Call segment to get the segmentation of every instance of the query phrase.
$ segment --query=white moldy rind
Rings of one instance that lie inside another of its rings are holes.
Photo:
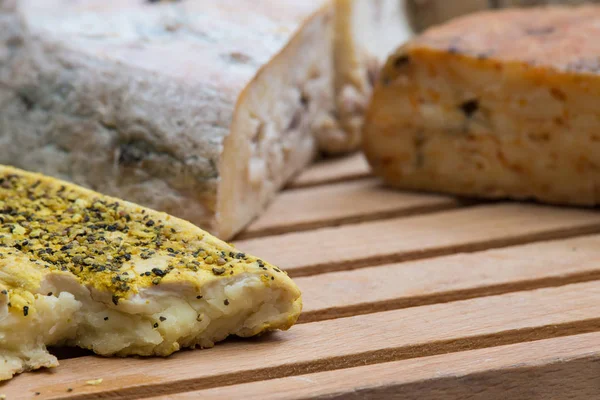
[[[333,111],[330,57],[332,8],[320,8],[321,1],[303,1],[282,8],[275,0],[243,3],[234,0],[185,2],[174,4],[145,4],[136,0],[71,2],[64,0],[24,0],[19,3],[19,16],[24,26],[25,46],[12,63],[12,74],[3,80],[11,87],[12,100],[0,104],[0,144],[3,149],[0,161],[42,172],[180,216],[228,239],[254,217],[282,184],[312,159],[316,149],[309,130],[319,114]],[[302,90],[308,91],[308,106],[301,102]],[[313,51],[302,54],[297,50],[307,50],[309,43]],[[253,160],[265,161],[264,169]],[[217,198],[228,200],[229,204],[218,203]],[[300,113],[302,124],[295,123]]]
[[[297,0],[283,3],[275,0],[246,1],[238,0],[151,3],[134,0],[72,2],[67,0],[21,0],[17,11],[25,33],[21,51],[12,53],[7,69],[0,66],[0,162],[44,173],[182,217],[228,240],[261,212],[277,191],[321,151],[332,154],[354,150],[359,144],[363,107],[371,93],[370,79],[391,43],[379,39],[373,47],[373,37],[394,37],[394,46],[400,39],[397,31],[382,28],[400,21],[401,2],[389,0]]]

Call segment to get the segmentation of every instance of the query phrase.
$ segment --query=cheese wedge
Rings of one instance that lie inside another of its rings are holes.
[[[300,291],[285,272],[255,257],[245,254],[187,222],[152,210],[44,176],[0,165],[0,381],[20,372],[57,365],[57,360],[45,348],[51,345],[78,346],[102,355],[118,355],[165,356],[186,347],[209,347],[231,335],[246,337],[277,329],[286,330],[295,323],[301,311],[302,304]]]
[[[387,62],[369,108],[365,130],[365,152],[375,172],[391,184],[401,188],[434,191],[495,198],[534,199],[551,203],[585,205],[599,204],[600,198],[600,123],[597,110],[600,93],[600,65],[595,55],[600,54],[599,35],[600,6],[580,6],[486,12],[464,17],[428,31],[399,49]]]
[[[320,153],[339,153],[357,149],[364,110],[380,61],[398,42],[370,40],[403,29],[402,8],[397,0],[296,0],[283,2],[279,0],[203,0],[179,2],[155,2],[136,0],[19,0],[18,17],[22,24],[24,43],[5,69],[0,66],[0,162],[40,172],[182,217],[223,238],[231,238],[263,210],[276,192]]]

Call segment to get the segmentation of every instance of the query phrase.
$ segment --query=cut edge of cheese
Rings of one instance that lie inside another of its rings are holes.
[[[288,44],[267,64],[263,66],[239,96],[229,135],[225,138],[221,164],[222,178],[219,185],[217,207],[218,234],[224,237],[232,237],[264,210],[277,191],[316,157],[317,149],[313,132],[337,129],[333,124],[334,102],[332,89],[334,84],[332,59],[322,54],[333,54],[333,28],[334,9],[327,4],[309,18]],[[291,115],[277,116],[282,92],[286,92],[295,104],[290,110]],[[281,152],[275,153],[269,148],[270,142],[279,135]],[[275,84],[283,84],[284,90],[277,90]]]

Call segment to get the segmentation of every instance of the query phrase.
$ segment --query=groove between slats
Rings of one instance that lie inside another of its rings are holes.
[[[162,384],[160,388],[153,386],[141,388],[126,388],[113,392],[108,392],[100,396],[92,394],[86,394],[61,397],[71,399],[86,400],[106,398],[110,393],[122,400],[148,398],[154,397],[159,392],[163,394],[181,393],[184,386],[186,391],[228,386],[244,383],[253,382],[287,376],[296,376],[319,372],[404,360],[419,357],[425,357],[443,354],[535,341],[572,335],[596,332],[600,331],[600,318],[575,323],[555,325],[517,331],[505,332],[501,335],[493,334],[466,339],[439,342],[432,345],[423,345],[410,348],[399,348],[360,353],[345,357],[335,357],[330,359],[307,363],[300,363],[285,367],[260,369],[241,373],[236,373],[220,376],[218,382],[200,381],[178,382]]]
[[[238,241],[235,245],[246,252],[263,258],[285,270],[294,278],[337,271],[356,269],[396,262],[402,262],[448,255],[463,252],[472,252],[555,239],[567,238],[600,232],[600,213],[586,210],[558,208],[508,203],[464,208],[432,214],[329,228],[265,238]]]
[[[562,286],[571,284],[588,282],[600,279],[600,271],[593,271],[573,274],[568,276],[543,278],[529,281],[515,282],[510,283],[443,293],[380,301],[371,303],[364,303],[352,306],[305,312],[301,316],[298,323],[307,323],[367,314],[399,309],[452,302],[515,292]],[[51,351],[60,360],[77,358],[93,355],[90,351],[74,348],[59,348]]]
[[[237,237],[237,240],[268,236],[334,226],[442,211],[463,206],[475,204],[475,201],[444,196],[397,191],[385,187],[376,179],[364,179],[351,182],[287,191],[279,195],[268,208],[262,216]]]
[[[600,280],[600,234],[570,239],[545,242],[491,250],[470,254],[461,254],[431,259],[300,278],[295,281],[303,292],[304,309],[299,322],[304,323],[384,311],[435,304],[515,292]],[[75,358],[90,354],[84,351],[63,349],[59,359]]]
[[[271,227],[254,231],[250,231],[240,234],[236,240],[244,240],[278,235],[295,232],[307,231],[320,228],[329,227],[373,221],[424,214],[446,211],[452,209],[469,204],[467,203],[461,204],[456,202],[454,203],[444,203],[393,210],[377,212],[367,214],[319,220],[319,221],[299,223],[292,225]]]
[[[600,234],[566,240],[552,241],[492,250],[471,254],[461,254],[425,260],[301,278],[296,281],[303,293],[304,310],[299,322],[304,323],[384,311],[442,303],[514,292],[600,280]],[[59,359],[67,359],[90,355],[87,351],[71,349],[60,349]]]
[[[551,241],[491,250],[470,254],[461,254],[412,262],[393,264],[357,270],[298,278],[296,282],[303,293],[304,311],[299,322],[309,322],[425,305],[442,303],[514,292],[600,280],[600,234],[564,240]]]
[[[29,374],[17,378],[1,389],[8,394],[41,392],[45,398],[68,398],[91,399],[115,396],[122,398],[141,398],[297,375],[462,351],[600,331],[600,283],[594,282],[526,292],[522,292],[439,305],[414,308],[301,325],[286,333],[267,337],[250,342],[236,342],[207,351],[185,352],[165,360],[111,360],[90,357],[64,361],[61,374],[53,377]],[[95,378],[105,378],[100,387],[85,386],[84,381]],[[66,393],[65,387],[72,387],[74,392]]]
[[[298,188],[314,186],[365,178],[371,175],[370,168],[365,158],[360,152],[351,156],[320,161],[310,167],[299,175],[288,187],[291,188]]]
[[[462,245],[433,249],[425,251],[417,250],[403,253],[393,254],[378,257],[375,259],[361,259],[321,265],[319,264],[306,267],[298,268],[288,271],[289,275],[294,278],[321,274],[330,272],[343,271],[350,271],[356,269],[371,267],[396,262],[404,262],[444,256],[459,253],[473,253],[490,249],[497,249],[522,244],[526,244],[558,239],[566,239],[574,237],[600,233],[600,225],[593,224],[593,225],[575,228],[565,229],[560,229],[553,231],[495,240],[491,240],[478,243],[470,243]]]
[[[600,386],[597,379],[600,374],[600,333],[591,333],[447,354],[317,373],[192,392],[168,396],[173,400],[196,399],[208,400],[241,397],[248,400],[268,400],[335,399],[373,399],[438,400],[459,399],[480,400],[503,399],[520,400],[543,399],[579,399],[584,400],[600,398]]]
[[[563,286],[571,284],[582,283],[600,280],[600,271],[577,273],[569,276],[541,278],[535,280],[510,283],[443,293],[380,301],[371,303],[365,303],[352,306],[308,312],[302,314],[299,323],[308,323],[321,321],[393,310],[459,301],[524,291]]]
[[[392,254],[380,257],[374,260],[370,259],[365,259],[348,262],[333,263],[326,265],[316,265],[304,268],[300,268],[289,271],[289,275],[294,278],[298,277],[311,276],[328,272],[351,270],[381,265],[394,262],[404,262],[438,257],[450,255],[458,253],[473,253],[490,249],[503,248],[520,244],[526,244],[558,239],[564,239],[587,235],[596,233],[600,233],[600,226],[596,225],[593,225],[584,227],[559,230],[504,239],[493,240],[441,248],[424,251],[415,251],[397,254]]]

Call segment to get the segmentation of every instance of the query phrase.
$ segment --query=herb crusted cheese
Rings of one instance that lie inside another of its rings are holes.
[[[181,347],[208,346],[230,334],[249,336],[267,330],[289,328],[297,320],[301,307],[300,293],[285,272],[260,259],[241,252],[185,221],[40,175],[30,173],[9,167],[0,167],[0,378],[6,378],[19,371],[55,364],[55,360],[35,364],[28,360],[31,347],[62,343],[89,348],[101,354],[167,355]],[[65,334],[46,338],[47,333],[37,331],[50,317],[69,300],[63,329]],[[111,318],[115,320],[132,319],[130,332],[111,331]],[[16,326],[26,327],[34,335],[30,338],[18,336]],[[17,367],[3,372],[2,357]],[[153,337],[150,341],[136,324],[141,324]],[[48,358],[48,354],[42,351],[42,357]]]
[[[193,273],[203,273],[215,276],[230,275],[249,269],[264,271],[267,278],[273,280],[284,272],[254,257],[242,253],[191,226],[180,226],[166,214],[153,214],[140,207],[133,207],[121,201],[100,196],[87,199],[80,188],[74,186],[60,185],[36,176],[17,173],[7,173],[0,178],[0,225],[0,246],[5,253],[10,248],[26,254],[32,262],[40,267],[58,271],[67,271],[77,276],[83,284],[112,292],[115,305],[119,298],[138,292],[138,288],[175,280]],[[155,265],[157,259],[164,268],[156,267],[142,271],[135,264],[135,259],[148,265]]]

